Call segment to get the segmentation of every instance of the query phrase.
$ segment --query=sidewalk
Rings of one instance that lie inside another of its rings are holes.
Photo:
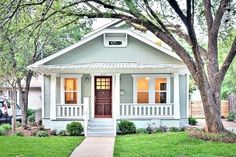
[[[70,156],[71,157],[112,157],[113,155],[113,151],[115,139],[115,137],[87,137],[72,153]]]

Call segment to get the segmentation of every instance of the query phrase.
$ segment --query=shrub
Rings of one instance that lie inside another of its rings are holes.
[[[151,134],[156,132],[157,129],[158,128],[152,125],[148,125],[148,127],[146,129],[148,134]]]
[[[31,109],[27,109],[27,117],[31,116],[31,115],[35,114],[35,111]]]
[[[227,118],[227,121],[234,121],[235,119],[235,115],[231,112],[230,112]]]
[[[37,137],[48,137],[49,135],[47,131],[38,131],[36,134]]]
[[[13,134],[15,136],[19,136],[23,137],[24,135],[22,132],[18,131]]]
[[[147,134],[148,133],[147,130],[148,129],[140,128],[136,130],[136,133],[139,134]]]
[[[177,132],[184,131],[180,128],[174,127],[171,127],[171,129],[170,127],[168,131],[171,132]]]
[[[31,114],[33,115],[28,116],[28,121],[31,122],[35,122],[35,114]]]
[[[1,125],[0,126],[0,136],[6,135],[11,129],[12,128],[10,124],[3,124]]]
[[[57,131],[58,130],[54,129],[52,130],[51,130],[50,134],[56,136],[57,135]]]
[[[69,134],[67,130],[60,130],[57,134],[57,135],[62,136],[68,136]]]
[[[69,135],[73,136],[77,136],[81,135],[82,131],[83,133],[83,128],[80,122],[72,122],[68,124],[67,124],[66,128],[69,134]]]
[[[134,123],[126,120],[121,120],[119,124],[118,122],[118,126],[121,134],[132,134],[136,133],[136,127]]]
[[[167,132],[168,130],[169,129],[165,126],[160,126],[160,127],[156,129],[155,133],[163,132]]]
[[[191,117],[189,117],[189,124],[192,125],[196,125],[197,124],[197,120],[195,118]]]

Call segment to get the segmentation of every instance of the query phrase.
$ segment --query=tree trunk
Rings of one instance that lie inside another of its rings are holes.
[[[11,99],[12,113],[13,117],[12,118],[12,131],[15,131],[16,129],[16,102],[17,104],[16,99],[17,95],[16,94],[16,87],[11,88],[13,89],[12,92]]]
[[[21,106],[22,114],[22,124],[25,129],[27,126],[27,118],[28,102],[28,97],[30,88],[30,84],[33,74],[33,73],[34,72],[30,71],[27,73],[24,91],[23,90],[22,86],[21,85],[21,81],[19,78],[17,82],[18,83],[19,91],[19,97],[21,98],[19,98]]]
[[[205,124],[205,128],[204,128],[206,132],[215,133],[222,133],[226,131],[221,120],[221,103],[219,95],[220,91],[221,90],[210,90],[212,89],[208,86],[203,87],[205,88],[199,88],[203,105],[205,117],[206,122]]]

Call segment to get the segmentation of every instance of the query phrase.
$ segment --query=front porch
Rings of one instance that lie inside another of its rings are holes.
[[[81,121],[84,126],[86,136],[89,120],[96,118],[105,118],[113,120],[113,124],[114,136],[116,132],[116,122],[123,119],[132,120],[158,120],[162,119],[173,120],[180,120],[180,96],[179,81],[180,73],[168,74],[126,74],[114,73],[112,74],[55,74],[50,76],[50,92],[51,94],[50,99],[50,110],[49,119],[52,121]],[[70,91],[69,92],[73,94],[69,96],[70,101],[67,100],[68,91],[64,89],[66,88],[65,81],[66,78],[76,78],[76,90]],[[101,88],[102,93],[109,89],[111,96],[108,101],[98,103],[97,88]],[[111,78],[110,83],[109,81],[110,86],[105,85],[104,86],[97,87],[96,79],[99,75],[99,78]],[[145,81],[140,83],[142,84],[148,81],[149,90],[147,91],[142,90],[139,94],[137,79],[141,78]],[[166,80],[164,90],[157,91],[154,83],[159,79],[164,79]],[[101,116],[101,114],[105,115],[106,111],[110,116]],[[143,92],[148,92],[148,96],[144,97],[145,93]],[[111,105],[107,111],[107,105]],[[143,103],[143,101],[147,101],[149,103]],[[161,97],[161,93],[165,95]],[[99,104],[101,107],[97,108]],[[157,95],[159,96],[157,100]],[[43,111],[45,111],[44,107]]]

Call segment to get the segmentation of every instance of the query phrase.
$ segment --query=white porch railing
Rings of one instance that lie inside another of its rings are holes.
[[[128,117],[138,118],[153,117],[163,117],[174,116],[174,104],[152,104],[154,105],[146,104],[120,104],[120,116],[121,118]]]
[[[62,104],[64,105],[57,105],[57,118],[83,118],[84,109],[84,105],[83,104],[79,105],[72,105],[64,104],[66,105]]]

